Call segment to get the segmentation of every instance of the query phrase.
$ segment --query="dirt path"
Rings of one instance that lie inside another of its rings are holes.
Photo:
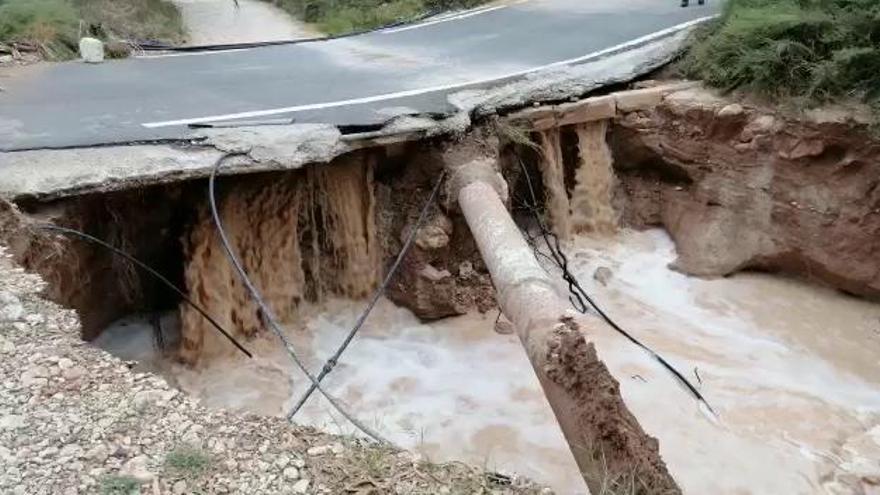
[[[269,41],[313,37],[318,33],[274,6],[258,0],[238,0],[238,9],[233,0],[174,0],[182,12],[188,33],[188,45],[196,45]]]

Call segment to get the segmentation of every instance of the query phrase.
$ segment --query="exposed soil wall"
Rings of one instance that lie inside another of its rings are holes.
[[[70,311],[48,302],[38,295],[44,284],[37,276],[23,273],[0,245],[0,349],[0,371],[5,385],[0,398],[0,493],[52,494],[71,493],[244,493],[349,493],[364,486],[360,493],[475,493],[490,489],[496,494],[545,494],[545,489],[526,480],[490,473],[461,463],[435,464],[418,455],[348,437],[323,434],[310,427],[294,425],[281,418],[211,409],[150,373],[136,373],[118,359],[78,339],[78,318]],[[0,208],[0,228],[11,227],[9,212]],[[194,469],[183,469],[183,462],[171,463],[172,456],[193,462]],[[16,306],[15,316],[7,310]]]
[[[865,126],[847,122],[826,112],[796,119],[717,96],[699,88],[669,94],[655,109],[619,114],[611,131],[610,140],[615,158],[615,169],[621,184],[616,199],[627,223],[637,227],[664,226],[675,240],[679,256],[675,266],[682,271],[699,276],[721,276],[745,269],[780,271],[806,277],[863,297],[880,298],[880,142]]]
[[[411,310],[422,319],[429,320],[464,314],[474,309],[484,312],[496,307],[493,287],[487,270],[468,227],[456,206],[444,191],[429,212],[428,221],[420,230],[410,251],[390,285],[386,294],[389,299]],[[382,220],[387,258],[395,256],[416,223],[418,216],[446,163],[450,159],[444,154],[466,146],[453,142],[430,147],[411,145],[385,160],[377,175],[378,183],[380,216]]]
[[[189,209],[183,206],[190,203],[195,193],[190,184],[177,184],[168,186],[157,186],[131,191],[81,196],[55,202],[14,205],[0,201],[0,240],[7,244],[18,262],[29,270],[39,273],[47,282],[45,291],[49,298],[77,311],[81,320],[82,339],[91,340],[109,323],[128,313],[174,308],[178,300],[153,279],[145,275],[123,259],[82,240],[51,234],[34,227],[40,223],[49,223],[81,230],[107,242],[146,262],[180,285],[182,281],[181,256],[178,237],[190,218]]]

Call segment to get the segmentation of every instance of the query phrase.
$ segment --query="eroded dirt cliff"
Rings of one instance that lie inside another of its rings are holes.
[[[699,276],[720,276],[747,269],[782,271],[824,283],[851,293],[872,298],[880,298],[880,141],[867,126],[828,112],[815,112],[795,118],[696,88],[670,94],[654,109],[619,114],[610,136],[620,185],[616,199],[627,223],[639,227],[662,225],[676,241],[678,256],[675,266],[682,271]]]
[[[395,303],[411,310],[420,318],[430,320],[463,314],[475,309],[484,312],[495,307],[494,291],[491,280],[468,227],[463,218],[442,193],[440,198],[430,209],[428,219],[419,231],[413,245],[387,290],[386,296]],[[392,259],[399,251],[405,239],[416,225],[418,216],[445,165],[443,146],[413,155],[409,153],[399,155],[397,160],[387,160],[380,170],[377,190],[381,230],[386,259]]]

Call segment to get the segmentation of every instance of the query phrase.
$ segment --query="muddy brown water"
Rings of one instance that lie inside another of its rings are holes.
[[[675,256],[673,244],[662,231],[624,232],[606,239],[575,238],[571,250],[572,265],[582,281],[611,315],[693,379],[719,414],[717,420],[707,415],[677,382],[652,359],[608,328],[589,336],[620,382],[626,401],[647,431],[659,439],[663,456],[686,493],[762,494],[875,493],[862,480],[880,475],[880,306],[807,284],[770,275],[749,273],[712,281],[690,278],[667,268]],[[582,493],[586,490],[517,338],[493,333],[494,315],[469,315],[424,325],[406,311],[383,300],[326,384],[357,414],[401,446],[417,450],[433,461],[460,460],[495,470],[521,473],[553,487],[559,493]],[[258,358],[248,361],[234,357],[194,370],[156,359],[144,325],[112,326],[98,342],[115,353],[149,362],[176,384],[211,407],[282,416],[306,385],[277,344],[268,338],[252,342]],[[304,312],[304,321],[288,331],[314,370],[332,352],[360,311],[362,302],[335,300]],[[352,433],[353,429],[316,395],[297,419],[330,431]],[[597,267],[608,267],[613,275],[604,287],[592,278]]]

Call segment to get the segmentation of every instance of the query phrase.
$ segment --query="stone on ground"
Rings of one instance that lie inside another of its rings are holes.
[[[104,61],[104,43],[97,39],[86,37],[81,39],[79,45],[80,56],[84,62],[91,63],[99,63]]]

